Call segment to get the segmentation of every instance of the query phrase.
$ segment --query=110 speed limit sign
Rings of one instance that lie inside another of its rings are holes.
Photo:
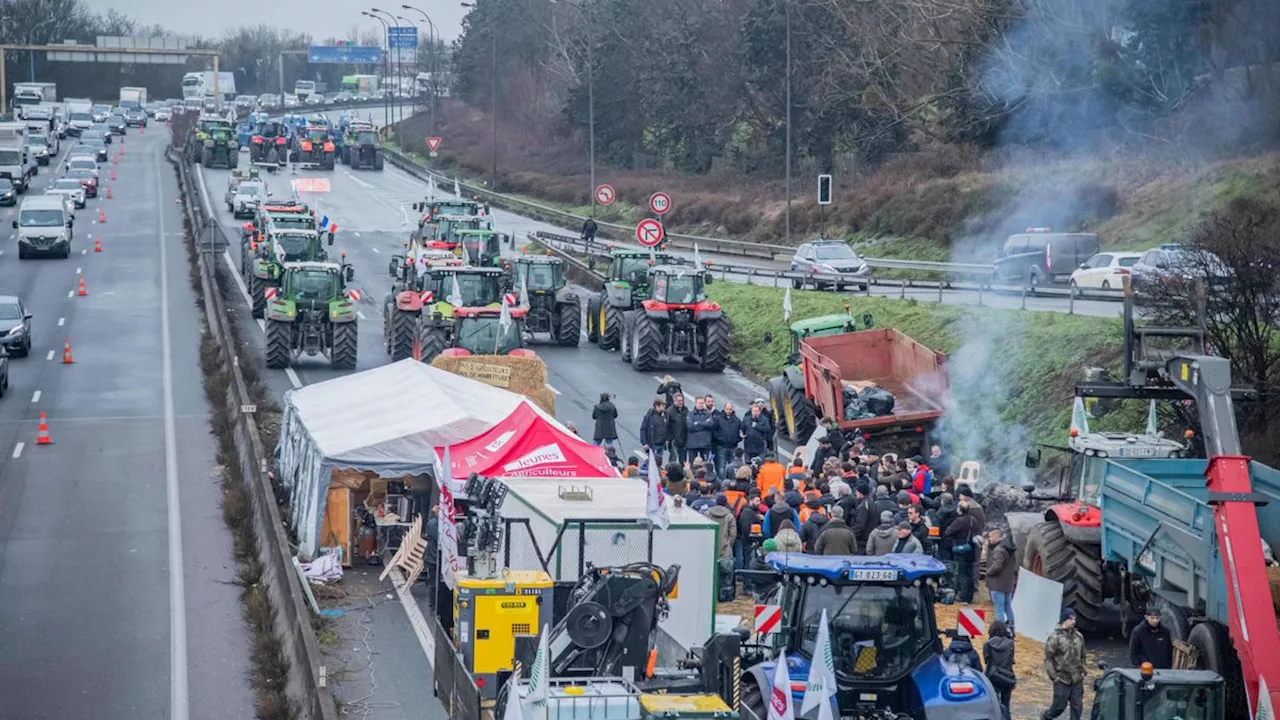
[[[670,196],[663,192],[655,192],[651,197],[649,201],[649,207],[655,213],[661,215],[667,213],[670,209],[672,204]]]

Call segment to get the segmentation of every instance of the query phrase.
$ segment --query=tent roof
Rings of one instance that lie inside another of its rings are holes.
[[[436,443],[457,443],[480,435],[510,415],[526,399],[521,395],[466,378],[408,358],[394,363],[286,392],[285,401],[293,407],[320,453],[334,465],[378,464],[413,457],[429,459]]]
[[[609,461],[604,450],[583,440],[531,403],[525,403],[485,433],[449,448],[453,479],[465,479],[471,472],[498,477],[558,478],[562,479],[616,477],[617,473]],[[436,452],[443,457],[444,447],[438,446]]]

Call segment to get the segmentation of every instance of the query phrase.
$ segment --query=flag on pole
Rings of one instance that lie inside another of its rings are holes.
[[[795,720],[787,662],[784,650],[779,652],[774,677],[767,708],[767,720]]]
[[[1089,434],[1089,428],[1084,403],[1082,397],[1076,397],[1074,401],[1070,430],[1073,435],[1085,435]]]
[[[544,625],[540,634],[536,656],[530,672],[530,690],[527,698],[534,711],[534,718],[547,717],[549,710],[549,667],[550,663],[548,642],[549,632],[549,627]]]
[[[525,720],[525,713],[523,705],[523,699],[520,697],[515,674],[511,678],[508,682],[508,688],[506,704],[503,714],[503,720]]]
[[[1153,399],[1149,404],[1149,408],[1147,420],[1146,434],[1150,436],[1154,436],[1158,433],[1157,412],[1156,404]]]
[[[286,261],[287,255],[286,251],[281,242],[274,242],[273,247],[274,253],[278,263],[282,264]]]
[[[693,248],[693,260],[694,264],[698,269],[702,269],[704,267],[699,252],[697,243],[695,241]]]
[[[452,283],[450,293],[446,300],[451,305],[455,307],[463,307],[463,296],[458,281],[456,273],[452,275]]]
[[[457,514],[454,503],[450,450],[449,446],[445,445],[440,469],[437,475],[440,491],[439,540],[438,544],[442,556],[440,562],[441,574],[447,586],[451,588],[456,588],[456,572],[462,568],[458,552]]]
[[[834,665],[827,612],[824,607],[818,629],[804,697],[800,711],[801,717],[815,708],[818,710],[817,720],[834,720],[831,698],[836,692]]]
[[[501,331],[505,334],[509,329],[512,323],[512,318],[510,312],[510,304],[506,300],[505,295],[501,304],[499,323]]]
[[[784,322],[790,323],[789,322],[793,312],[791,294],[791,289],[789,286],[784,294],[783,303]]]
[[[454,184],[454,194],[456,198],[461,198],[463,197],[458,180],[455,177]]]
[[[415,253],[414,264],[417,277],[421,277],[427,273],[429,269],[429,263],[427,255],[425,252]]]
[[[327,215],[324,215],[321,220],[320,225],[321,230],[326,229],[329,223],[329,219]]]
[[[652,451],[649,451],[648,462],[648,471],[646,501],[646,518],[657,527],[665,530],[670,526],[669,509],[661,485],[660,476],[656,459]]]
[[[528,308],[530,307],[527,283],[527,274],[521,276],[521,282],[519,300],[519,306],[523,308]]]

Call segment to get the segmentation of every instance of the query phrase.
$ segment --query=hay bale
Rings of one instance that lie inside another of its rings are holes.
[[[546,365],[540,358],[497,355],[474,355],[463,357],[437,357],[431,362],[434,367],[527,396],[546,412],[554,415],[554,395],[546,385],[547,374]]]

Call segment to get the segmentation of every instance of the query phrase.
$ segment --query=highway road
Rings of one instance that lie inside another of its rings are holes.
[[[112,184],[107,164],[102,170],[103,186],[111,185],[115,199],[92,200],[77,214],[72,258],[19,260],[11,224],[17,209],[0,209],[8,242],[0,243],[0,294],[20,295],[33,313],[32,353],[10,361],[10,387],[0,403],[0,690],[5,716],[29,718],[247,718],[255,712],[249,682],[251,638],[242,618],[231,539],[220,515],[216,451],[198,360],[200,318],[189,284],[175,174],[163,157],[166,133],[154,129],[112,144],[112,153],[125,146]],[[46,411],[53,445],[37,445],[37,417]],[[57,162],[41,171],[32,193],[39,192],[58,174]],[[75,364],[61,364],[64,339],[70,341]],[[81,271],[89,294],[75,294]],[[101,239],[104,252],[93,253],[93,239]],[[105,211],[106,224],[97,223],[98,209]]]

